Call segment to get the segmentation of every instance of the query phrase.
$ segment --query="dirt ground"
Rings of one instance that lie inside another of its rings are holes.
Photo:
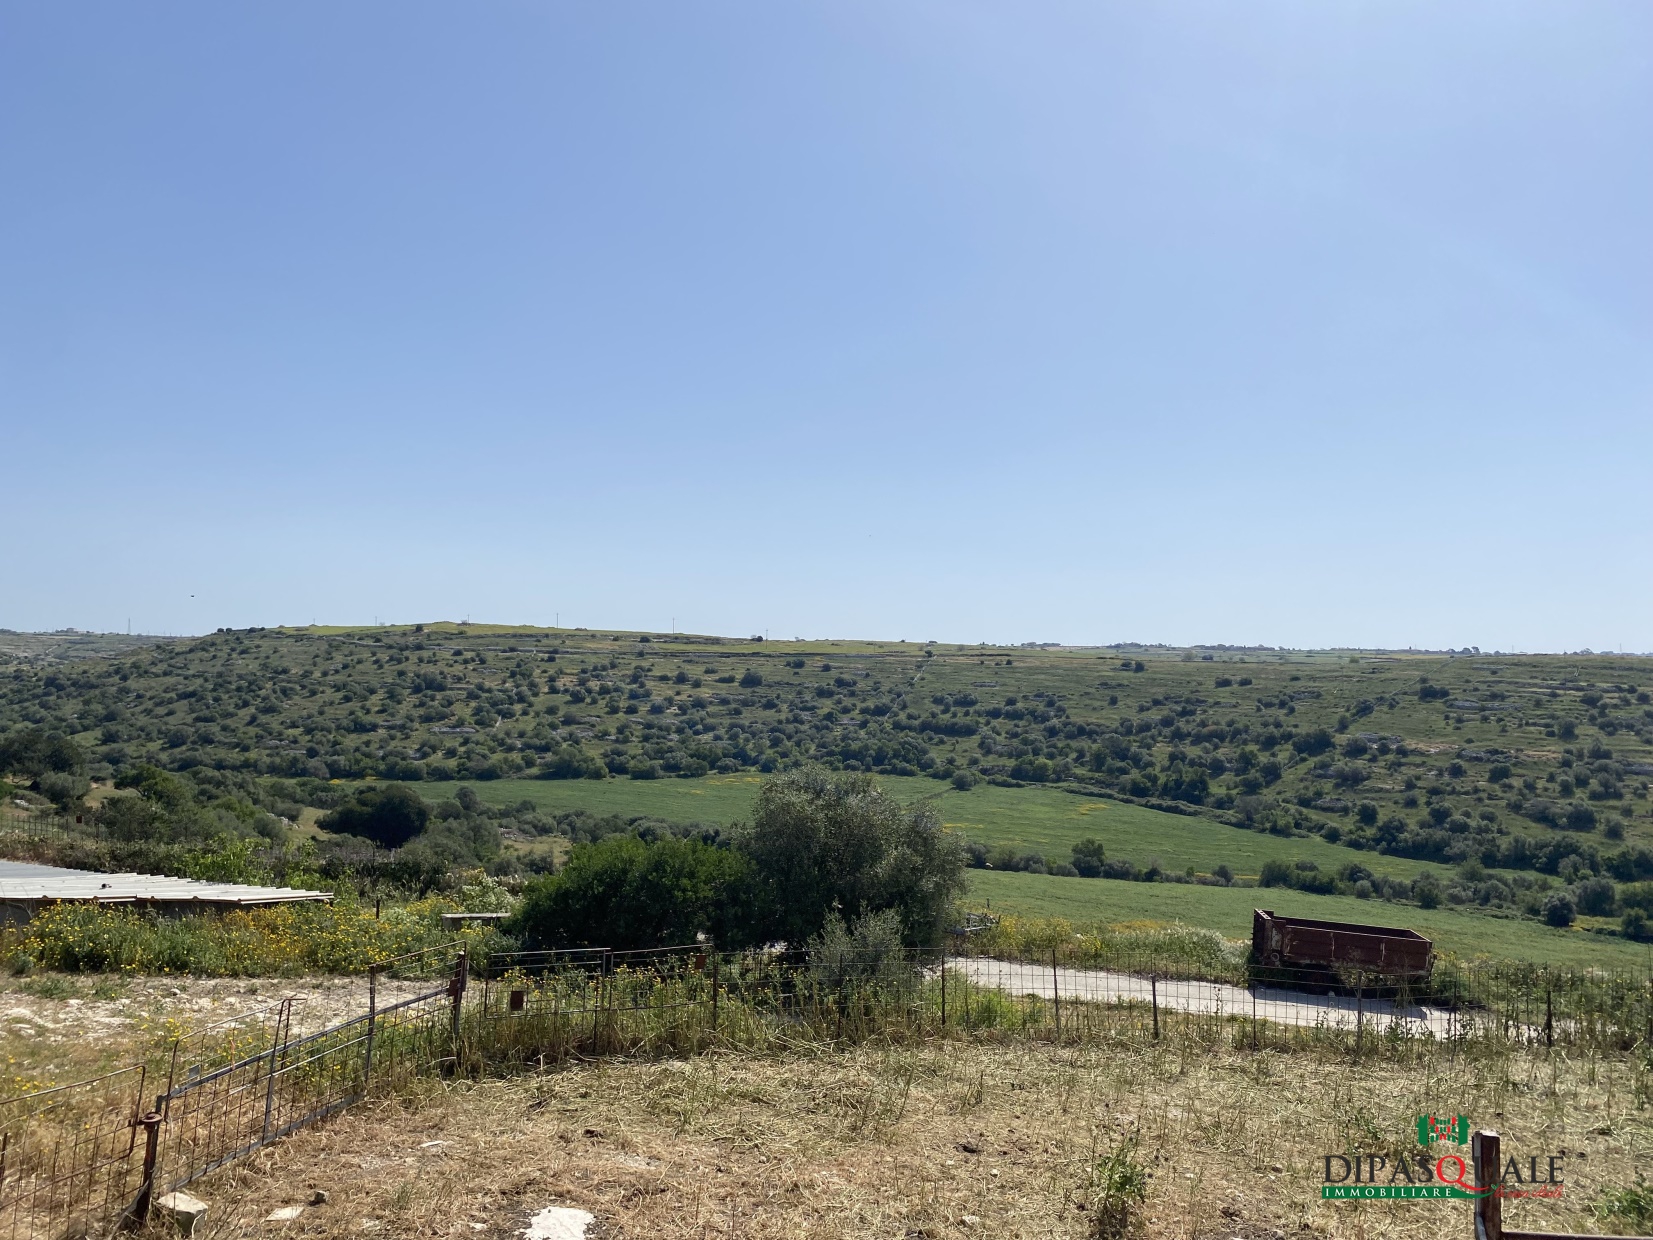
[[[0,1080],[0,1097],[81,1079],[145,1058],[183,1034],[224,1022],[239,1022],[248,1029],[270,1020],[271,1007],[287,996],[295,997],[290,1024],[294,1032],[310,1032],[367,1011],[367,979],[335,976],[268,979],[79,975],[46,973],[0,982],[0,1062],[6,1065]],[[380,979],[380,1004],[429,989],[436,983]]]
[[[592,1239],[644,1238],[1082,1237],[1096,1234],[1097,1163],[1125,1143],[1148,1174],[1147,1199],[1130,1221],[1134,1235],[1191,1240],[1469,1236],[1467,1202],[1324,1202],[1318,1197],[1326,1153],[1414,1148],[1417,1115],[1461,1113],[1504,1132],[1506,1149],[1564,1152],[1567,1184],[1562,1201],[1506,1203],[1506,1222],[1547,1229],[1604,1230],[1590,1212],[1604,1190],[1633,1185],[1653,1138],[1646,1111],[1638,1109],[1626,1066],[1537,1056],[1481,1066],[1448,1060],[1360,1065],[1318,1054],[1251,1053],[1191,1046],[1065,1048],[955,1044],[757,1057],[712,1054],[687,1061],[582,1064],[506,1081],[427,1083],[415,1097],[365,1106],[303,1133],[191,1188],[212,1206],[210,1236],[519,1236],[535,1211],[559,1204],[595,1214]],[[262,1222],[271,1210],[310,1202],[319,1190],[328,1198],[289,1222]]]

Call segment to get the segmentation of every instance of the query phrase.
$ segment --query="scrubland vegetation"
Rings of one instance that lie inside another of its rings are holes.
[[[978,879],[1015,871],[1052,884],[1013,887],[1034,903],[1093,900],[1101,923],[1124,885],[1262,886],[1323,899],[1393,901],[1412,911],[1479,910],[1572,934],[1523,937],[1525,943],[1647,939],[1653,906],[1653,824],[1649,817],[1653,709],[1639,659],[1608,655],[1534,656],[1149,648],[1002,648],[910,643],[789,642],[445,625],[349,630],[253,630],[95,653],[62,642],[0,652],[0,759],[14,816],[51,811],[80,822],[37,850],[40,860],[226,878],[310,881],[369,895],[452,895],[477,868],[515,887],[557,867],[575,845],[620,835],[730,847],[765,775],[810,765],[873,776],[898,801],[927,799],[964,840]],[[1089,896],[1068,894],[1073,880],[1097,882]]]
[[[580,1204],[614,1230],[654,1235],[1165,1236],[1434,1234],[1450,1204],[1321,1202],[1318,1169],[1323,1154],[1402,1143],[1421,1112],[1494,1117],[1509,1141],[1564,1143],[1575,1158],[1563,1203],[1511,1207],[1511,1218],[1634,1229],[1653,1221],[1632,1174],[1650,1088],[1640,1034],[1646,982],[1589,970],[1470,969],[1459,957],[1480,954],[1598,966],[1639,963],[1641,823],[1632,811],[1615,837],[1515,815],[1513,789],[1444,768],[1438,789],[1403,787],[1426,742],[1400,741],[1367,768],[1400,802],[1417,790],[1420,821],[1445,804],[1444,836],[1484,848],[1424,857],[1363,832],[1366,819],[1211,776],[1229,741],[1128,731],[1053,733],[1085,763],[1021,780],[986,759],[1006,713],[952,715],[976,726],[974,754],[946,732],[925,739],[930,766],[875,763],[769,738],[719,774],[619,762],[625,706],[539,750],[535,695],[521,710],[455,742],[451,780],[436,757],[394,757],[372,714],[345,712],[359,732],[305,723],[316,758],[255,744],[119,740],[29,717],[0,737],[11,786],[1,837],[12,857],[334,889],[334,903],[172,920],[105,909],[53,908],[0,942],[17,993],[90,1012],[142,974],[285,976],[359,973],[370,961],[444,941],[442,911],[507,912],[503,925],[467,931],[479,963],[497,948],[649,947],[703,941],[669,961],[544,972],[503,958],[457,1017],[445,1079],[424,1076],[199,1182],[226,1236],[322,1189],[329,1202],[304,1216],[308,1234],[518,1233],[541,1205]],[[970,953],[1078,969],[1150,970],[1160,982],[1246,982],[1243,911],[1264,900],[1286,911],[1417,925],[1447,951],[1439,975],[1482,982],[1469,1035],[1353,1030],[1106,1002],[1011,992],[932,965],[963,907],[991,900],[1002,917],[972,935]],[[1128,734],[1156,771],[1206,755],[1200,800],[1141,795],[1094,757]],[[38,1087],[81,1061],[59,1041],[13,1029],[6,1044],[12,1080]],[[832,719],[858,742],[903,728],[871,712]],[[724,715],[690,724],[723,745],[748,708],[732,697]],[[1278,786],[1312,780],[1314,768],[1285,744]],[[331,766],[337,750],[374,744],[378,770]],[[160,1000],[143,1013],[173,1036],[189,1025]],[[1542,1052],[1537,1033],[1554,997],[1562,1041]],[[911,682],[939,674],[943,653],[918,652]],[[205,645],[256,644],[256,635],[219,635]],[[456,769],[483,752],[498,769]],[[1064,674],[1079,656],[1046,654]]]
[[[442,929],[439,915],[458,910],[465,901],[436,897],[379,909],[353,900],[330,904],[296,904],[170,919],[122,909],[66,904],[46,909],[24,926],[0,933],[0,946],[15,973],[28,974],[40,969],[67,972],[155,973],[264,977],[362,973],[373,962],[437,946],[456,938],[456,931]],[[487,935],[474,929],[457,932],[472,937],[480,953],[492,946]]]

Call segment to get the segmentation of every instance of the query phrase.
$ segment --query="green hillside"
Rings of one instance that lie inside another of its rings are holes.
[[[1089,836],[1103,842],[1109,856],[1210,874],[1218,864],[1228,864],[1239,877],[1256,877],[1266,859],[1309,860],[1331,870],[1356,860],[1349,851],[1313,836],[1286,838],[1230,827],[1218,831],[1209,820],[1045,788],[1012,789],[981,785],[965,793],[920,777],[879,776],[878,782],[900,800],[934,798],[944,822],[971,840],[1043,854],[1055,862],[1069,858],[1073,844]],[[528,781],[502,780],[470,785],[483,802],[501,807],[529,800],[539,809],[554,813],[582,809],[597,813],[724,825],[749,816],[762,776],[745,774],[689,780]],[[1357,859],[1376,873],[1410,877],[1424,871],[1449,876],[1450,866],[1371,854]],[[414,785],[429,795],[440,794],[446,785]]]
[[[555,816],[576,811],[720,823],[743,816],[761,775],[805,762],[875,773],[906,797],[937,795],[942,817],[990,851],[994,867],[1065,868],[1078,839],[1102,840],[1109,867],[1254,875],[1276,861],[1293,887],[1414,900],[1418,875],[1433,875],[1432,901],[1475,904],[1532,918],[1561,897],[1600,917],[1653,901],[1622,884],[1653,879],[1653,710],[1644,661],[1634,657],[1147,647],[1031,648],[864,641],[786,641],[445,624],[406,627],[231,630],[138,648],[90,640],[53,645],[51,662],[0,644],[0,738],[73,739],[96,780],[142,764],[215,775],[198,786],[236,790],[283,817],[330,805],[357,780],[405,780],[445,807],[463,783],[496,809],[485,830],[501,829],[516,851],[559,852],[536,838],[567,831]],[[14,784],[63,800],[78,795],[74,777],[33,780],[12,770]]]

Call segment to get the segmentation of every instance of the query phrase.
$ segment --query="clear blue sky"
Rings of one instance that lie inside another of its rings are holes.
[[[927,3],[60,3],[2,0],[0,31],[0,626],[198,632],[225,625],[459,618],[789,636],[1653,649],[1653,4],[1599,2]]]

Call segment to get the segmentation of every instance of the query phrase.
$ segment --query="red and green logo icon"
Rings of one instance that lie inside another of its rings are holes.
[[[1417,1117],[1416,1124],[1418,1143],[1425,1147],[1437,1141],[1446,1141],[1461,1145],[1469,1144],[1470,1137],[1470,1120],[1464,1115],[1443,1116],[1426,1115]]]

